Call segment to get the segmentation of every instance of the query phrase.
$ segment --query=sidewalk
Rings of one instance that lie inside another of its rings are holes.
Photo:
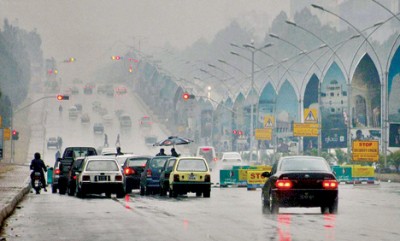
[[[30,190],[29,177],[30,171],[28,165],[4,164],[0,164],[0,227],[2,227],[4,220],[13,212],[17,205],[22,199]]]

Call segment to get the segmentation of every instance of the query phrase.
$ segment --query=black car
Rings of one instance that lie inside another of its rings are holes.
[[[58,190],[60,194],[65,194],[67,190],[68,182],[68,175],[71,167],[74,160],[73,158],[58,158],[55,163],[53,171],[52,192],[53,193],[57,193],[57,189]]]
[[[338,182],[327,161],[323,157],[307,156],[287,156],[279,159],[273,166],[271,172],[265,172],[261,175],[268,178],[262,190],[262,198],[264,210],[274,214],[279,212],[279,207],[320,207],[322,213],[330,212],[328,213],[337,213],[338,209]]]
[[[166,195],[168,190],[169,190],[169,181],[170,173],[172,172],[174,164],[175,164],[176,160],[176,158],[175,157],[167,160],[164,166],[161,171],[160,178],[160,194],[161,196],[165,196]]]
[[[77,175],[81,170],[83,162],[85,157],[77,157],[73,162],[70,168],[70,169],[67,179],[68,177],[67,186],[67,191],[69,196],[73,196],[75,195],[76,185],[76,179]]]
[[[164,166],[165,162],[170,158],[173,156],[156,156],[147,161],[146,165],[141,175],[140,182],[140,195],[147,195],[155,193],[158,193],[160,189],[160,177],[161,171]]]
[[[95,148],[94,147],[90,147],[78,146],[76,147],[67,147],[65,148],[63,153],[62,158],[71,158],[76,159],[74,158],[81,157],[97,155],[97,152]]]
[[[122,166],[124,173],[125,193],[131,193],[133,189],[139,189],[140,187],[140,178],[148,160],[149,160],[153,157],[151,156],[136,156],[132,157],[128,157],[125,161]]]

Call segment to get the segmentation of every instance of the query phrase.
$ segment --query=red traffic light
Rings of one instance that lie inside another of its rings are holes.
[[[189,98],[189,94],[188,93],[184,93],[182,97],[184,100],[188,100]]]
[[[240,129],[238,132],[238,135],[243,135],[243,133]]]
[[[232,134],[233,133],[235,136],[237,134],[237,130],[233,130]]]
[[[195,96],[191,94],[187,93],[183,93],[182,97],[185,101],[189,99],[194,99]]]
[[[57,95],[57,100],[69,100],[69,96],[67,95]]]
[[[17,131],[16,130],[12,130],[12,135],[16,135],[17,133]]]

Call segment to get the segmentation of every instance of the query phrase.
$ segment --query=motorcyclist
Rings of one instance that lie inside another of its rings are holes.
[[[159,153],[156,154],[156,156],[166,156],[164,148],[161,148]]]
[[[44,175],[44,172],[47,172],[47,167],[46,167],[44,162],[41,158],[40,153],[36,152],[34,155],[34,159],[31,162],[30,166],[30,170],[32,170],[31,175],[31,184],[33,188],[34,186],[34,178],[35,172],[40,172],[41,176],[41,182],[45,192],[47,192],[46,185],[47,187]]]

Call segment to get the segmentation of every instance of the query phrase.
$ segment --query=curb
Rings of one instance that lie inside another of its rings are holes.
[[[30,182],[27,182],[26,184],[27,186],[21,189],[12,199],[0,212],[0,228],[3,227],[4,223],[3,223],[14,211],[16,207],[25,196],[27,194],[28,194],[31,188]]]

